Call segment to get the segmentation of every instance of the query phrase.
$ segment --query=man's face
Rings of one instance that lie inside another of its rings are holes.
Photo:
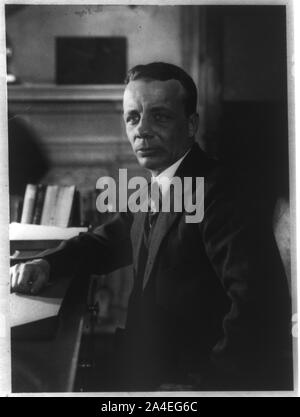
[[[130,81],[125,90],[123,102],[126,131],[129,140],[140,165],[150,170],[156,175],[171,165],[183,155],[193,142],[193,138],[197,128],[197,117],[195,114],[191,116],[186,116],[184,104],[184,87],[176,80],[161,81],[155,80],[142,80]]]

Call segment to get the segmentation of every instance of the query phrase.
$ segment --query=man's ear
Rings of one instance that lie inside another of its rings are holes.
[[[189,137],[194,137],[198,129],[199,123],[199,115],[196,113],[191,114],[193,115],[188,116],[188,127]]]

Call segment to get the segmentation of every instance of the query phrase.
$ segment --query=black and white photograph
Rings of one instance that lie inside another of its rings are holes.
[[[1,106],[1,232],[1,294],[0,331],[2,382],[8,396],[100,395],[181,396],[296,396],[298,387],[297,352],[296,203],[293,53],[293,2],[192,2],[78,3],[5,2],[3,7],[4,83]]]

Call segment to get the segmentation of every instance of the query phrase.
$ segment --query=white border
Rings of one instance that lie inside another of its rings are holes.
[[[8,170],[7,137],[7,127],[6,112],[7,108],[6,89],[5,19],[4,14],[4,4],[57,5],[86,5],[84,0],[54,1],[56,0],[36,1],[0,0],[0,111],[0,197],[0,246],[0,395],[6,395],[18,397],[23,396],[63,396],[73,397],[106,396],[122,396],[120,393],[48,394],[11,394],[10,365],[10,342],[8,320],[8,305],[9,281],[8,236]],[[146,1],[136,0],[127,1],[119,0],[106,0],[98,1],[89,0],[86,4],[93,5],[97,4],[106,5],[219,5],[287,5],[288,29],[288,80],[289,102],[289,125],[290,157],[289,161],[292,181],[291,185],[292,203],[292,210],[299,220],[299,210],[300,187],[296,188],[295,183],[299,185],[299,175],[300,169],[298,165],[300,154],[300,146],[295,138],[300,127],[300,110],[299,97],[300,91],[299,70],[300,66],[299,39],[300,5],[295,0],[277,1],[240,0],[206,1],[170,1],[166,0],[154,1],[150,0]],[[293,396],[297,395],[298,387],[298,382],[294,392],[250,392],[182,392],[178,393],[170,392],[156,392],[152,394],[159,397],[180,395],[184,397],[193,396],[201,397],[206,396],[210,397],[231,396]],[[292,225],[292,286],[295,295],[297,287],[297,300],[299,300],[300,290],[296,277],[296,267],[299,263],[299,244],[296,248],[296,241],[299,242],[299,221]],[[123,396],[150,396],[152,393],[123,393]],[[295,371],[297,382],[299,374],[299,360]],[[296,312],[296,295],[293,299],[293,312]],[[294,85],[293,74],[297,74]],[[298,344],[298,359],[300,354],[299,343]],[[295,62],[295,67],[290,63]]]

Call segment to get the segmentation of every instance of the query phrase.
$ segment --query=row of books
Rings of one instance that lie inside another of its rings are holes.
[[[20,222],[23,223],[41,225],[66,227],[70,225],[72,210],[74,205],[75,191],[75,185],[68,186],[33,184],[27,184],[24,196],[21,218]]]
[[[68,226],[84,226],[95,227],[110,219],[111,214],[98,212],[96,206],[96,201],[99,191],[95,189],[82,189],[79,191],[74,187],[65,187],[59,186],[60,190],[60,201],[62,198],[63,194],[68,195],[64,197],[65,203],[64,209],[70,206],[70,202],[73,196],[73,206]],[[28,184],[28,193],[26,193],[27,187],[24,196],[16,195],[10,195],[10,223],[15,222],[20,223],[39,224],[50,225],[41,222],[46,218],[42,220],[47,191],[48,187],[53,196],[53,186],[46,186],[36,185],[32,190],[32,184]],[[53,216],[54,224],[56,219],[61,217],[61,210],[58,210],[57,215]],[[45,207],[46,213],[49,221],[49,210]],[[55,226],[63,224],[59,221]],[[49,206],[49,197],[46,206]],[[73,190],[75,188],[74,194]],[[57,201],[59,206],[59,201]]]

